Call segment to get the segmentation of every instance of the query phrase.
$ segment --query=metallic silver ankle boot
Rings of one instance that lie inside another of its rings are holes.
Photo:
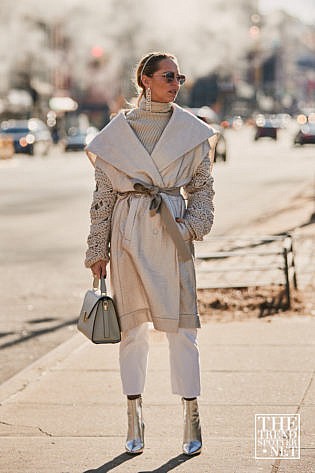
[[[190,400],[186,400],[182,398],[183,407],[184,425],[183,449],[183,453],[187,455],[195,455],[201,453],[202,443],[201,429],[200,422],[199,413],[197,399]]]
[[[125,448],[128,453],[133,454],[137,454],[142,453],[144,446],[144,426],[142,412],[142,398],[140,397],[135,399],[127,399],[127,405],[128,427],[127,439],[125,444]]]

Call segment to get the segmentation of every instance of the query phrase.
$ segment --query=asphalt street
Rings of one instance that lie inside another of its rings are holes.
[[[94,186],[93,177],[93,168],[83,153],[64,153],[56,146],[47,157],[15,156],[12,160],[0,162],[0,230],[1,234],[0,251],[1,274],[0,295],[1,302],[0,331],[0,347],[3,362],[0,371],[0,383],[72,335],[76,330],[75,324],[84,294],[91,282],[90,272],[84,268],[83,263],[89,224],[89,209]],[[284,207],[314,182],[314,147],[294,148],[289,131],[283,130],[277,142],[266,139],[254,143],[252,129],[245,128],[238,131],[229,131],[226,136],[228,147],[228,162],[217,162],[214,169],[216,197],[216,215],[212,235],[239,233],[254,228],[256,222]]]

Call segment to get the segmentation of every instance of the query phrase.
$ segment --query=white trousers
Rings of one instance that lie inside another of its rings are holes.
[[[172,393],[185,397],[196,397],[200,395],[200,377],[199,350],[197,340],[197,329],[189,329],[179,328],[178,332],[174,333],[166,333],[169,344],[169,356]],[[144,390],[147,368],[149,348],[149,331],[150,323],[145,322],[130,330],[123,333],[119,352],[120,372],[122,383],[123,393],[126,395],[142,394]],[[157,391],[164,386],[156,386]]]

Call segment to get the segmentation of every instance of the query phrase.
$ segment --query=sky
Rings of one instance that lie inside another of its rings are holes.
[[[262,13],[268,13],[276,9],[282,9],[286,11],[290,14],[299,18],[308,24],[315,24],[315,0],[259,0],[260,9]]]

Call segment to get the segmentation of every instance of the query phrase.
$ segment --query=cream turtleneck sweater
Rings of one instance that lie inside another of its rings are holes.
[[[111,230],[111,217],[117,196],[108,177],[102,169],[96,166],[95,171],[96,188],[93,195],[93,200],[90,211],[91,224],[90,233],[87,240],[88,248],[86,253],[85,266],[90,267],[96,262],[102,259],[109,260],[109,245]],[[190,183],[184,189],[187,199],[187,208],[185,218],[185,223],[191,234],[192,239],[200,240],[210,231],[213,221],[213,199],[214,195],[213,184],[213,179],[210,174],[210,159],[206,156],[198,167]],[[172,103],[151,102],[151,111],[146,111],[144,97],[139,101],[139,107],[128,111],[126,115],[127,121],[142,144],[150,155],[159,140],[172,114]]]
[[[126,117],[129,124],[149,154],[151,154],[156,144],[160,138],[172,114],[172,108],[171,103],[167,103],[151,102],[151,111],[145,111],[145,101],[143,97],[139,103],[139,108],[133,109],[127,113]]]

